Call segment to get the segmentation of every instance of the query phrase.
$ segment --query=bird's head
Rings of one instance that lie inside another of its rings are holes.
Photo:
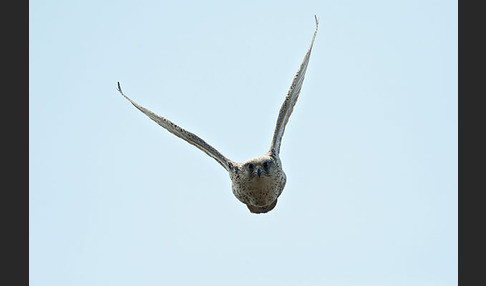
[[[249,180],[254,179],[260,178],[271,177],[277,172],[278,167],[276,163],[275,159],[270,156],[262,156],[260,157],[252,158],[242,164],[241,171],[247,176]]]

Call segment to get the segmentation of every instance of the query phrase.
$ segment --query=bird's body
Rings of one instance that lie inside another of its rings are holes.
[[[277,199],[282,192],[286,182],[286,176],[284,172],[279,158],[269,153],[263,156],[253,158],[243,163],[235,165],[230,173],[233,194],[242,202],[247,205],[251,212],[256,213],[264,213],[270,211],[276,205]]]
[[[237,199],[244,203],[252,213],[267,213],[273,209],[286,184],[286,176],[283,170],[281,161],[279,157],[281,141],[288,121],[298,98],[302,85],[314,41],[317,33],[318,25],[317,16],[316,19],[316,27],[310,47],[293,81],[289,91],[281,107],[278,117],[270,149],[267,153],[262,156],[252,158],[242,163],[237,163],[230,160],[213,147],[196,135],[178,126],[164,117],[158,115],[134,102],[123,93],[118,82],[118,91],[137,108],[150,118],[170,132],[200,149],[218,162],[228,171],[232,184],[232,190]]]

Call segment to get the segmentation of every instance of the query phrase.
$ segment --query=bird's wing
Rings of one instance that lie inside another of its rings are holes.
[[[230,170],[235,163],[228,159],[216,149],[207,143],[202,139],[196,135],[182,128],[165,118],[156,114],[149,110],[143,107],[136,103],[124,94],[121,89],[120,83],[118,83],[118,91],[129,101],[138,109],[151,119],[164,128],[173,134],[182,139],[195,146],[217,161],[219,163],[227,170]]]
[[[318,28],[318,21],[317,16],[315,16],[316,24],[315,32],[314,33],[311,44],[299,69],[296,74],[286,97],[281,107],[277,120],[270,149],[270,153],[274,155],[279,155],[280,151],[281,142],[285,129],[287,123],[291,115],[300,93],[305,75],[314,41],[317,34]]]

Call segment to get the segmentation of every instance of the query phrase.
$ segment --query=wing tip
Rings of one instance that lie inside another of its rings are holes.
[[[123,93],[121,87],[120,82],[117,82],[117,89],[123,96]]]
[[[135,105],[134,102],[123,93],[120,82],[117,82],[117,89],[120,94],[129,101],[133,104]]]

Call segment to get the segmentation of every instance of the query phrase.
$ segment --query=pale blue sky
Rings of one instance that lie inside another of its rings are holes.
[[[69,1],[30,1],[29,16],[29,125],[29,195],[30,285],[265,285],[457,285],[457,105],[457,1]],[[314,14],[318,14],[320,25],[301,94],[283,137],[281,157],[288,181],[275,209],[266,215],[254,215],[232,195],[229,176],[218,163],[199,150],[162,129],[118,94],[115,84],[120,81],[126,94],[138,103],[197,134],[236,162],[267,152],[279,108],[310,43],[314,28]]]

